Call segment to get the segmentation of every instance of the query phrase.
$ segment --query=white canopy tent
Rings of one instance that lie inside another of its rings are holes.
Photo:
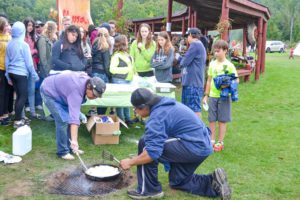
[[[294,50],[294,55],[296,56],[300,56],[300,41],[296,46],[296,48]]]

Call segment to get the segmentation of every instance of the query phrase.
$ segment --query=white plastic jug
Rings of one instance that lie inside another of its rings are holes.
[[[26,125],[17,129],[13,134],[13,141],[12,139],[13,147],[13,154],[15,155],[22,156],[26,154],[31,151],[32,147],[32,131],[30,127]]]

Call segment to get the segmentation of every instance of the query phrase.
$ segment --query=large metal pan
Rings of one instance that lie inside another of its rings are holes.
[[[84,171],[85,175],[89,180],[96,181],[110,181],[114,180],[119,177],[119,176],[121,173],[121,171],[119,167],[115,165],[109,164],[97,164],[90,166],[88,169],[92,167],[101,166],[105,165],[106,166],[110,166],[116,168],[118,168],[119,172],[118,174],[112,176],[100,177],[93,176],[86,173],[86,171]]]

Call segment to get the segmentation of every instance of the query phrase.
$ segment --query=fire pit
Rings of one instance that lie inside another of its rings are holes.
[[[102,196],[112,192],[116,192],[116,191],[129,186],[135,181],[135,178],[129,171],[123,172],[115,179],[111,181],[93,181],[88,179],[82,169],[83,168],[75,168],[54,173],[50,175],[46,183],[46,186],[49,193],[54,194],[70,195],[79,196],[88,196],[92,197],[97,196]]]

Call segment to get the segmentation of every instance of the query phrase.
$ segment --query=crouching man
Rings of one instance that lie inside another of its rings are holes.
[[[131,102],[137,114],[143,117],[149,117],[145,128],[145,132],[138,145],[138,156],[122,160],[120,164],[123,169],[129,169],[133,166],[137,166],[137,170],[138,186],[136,190],[128,191],[128,196],[135,199],[159,198],[163,196],[162,188],[158,180],[158,162],[165,164],[165,169],[169,171],[169,183],[171,188],[180,190],[197,195],[211,197],[221,197],[221,199],[230,199],[231,194],[231,190],[228,184],[226,174],[224,170],[220,168],[216,169],[212,174],[204,175],[193,174],[198,166],[213,152],[210,140],[210,131],[194,112],[184,105],[170,98],[157,96],[146,89],[140,88],[133,92],[131,98]]]

